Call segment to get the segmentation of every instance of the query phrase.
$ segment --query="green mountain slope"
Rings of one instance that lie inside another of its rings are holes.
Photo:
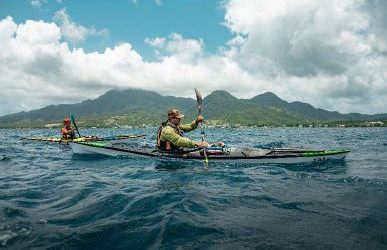
[[[88,100],[75,104],[69,104],[51,105],[44,108],[27,112],[22,112],[0,117],[0,127],[40,127],[50,123],[61,123],[62,119],[72,114],[76,116],[79,124],[83,126],[115,126],[132,125],[136,126],[149,124],[156,125],[166,120],[166,111],[174,107],[186,114],[187,120],[193,119],[197,113],[195,100],[191,98],[182,98],[170,96],[163,96],[155,92],[135,89],[126,90],[112,90],[93,100]],[[317,123],[325,123],[335,121],[344,121],[387,120],[387,114],[372,115],[352,114],[342,114],[315,108],[309,104],[300,102],[287,102],[270,92],[259,95],[251,99],[239,99],[224,91],[215,91],[204,98],[202,107],[204,116],[210,123],[252,125],[291,125]]]
[[[68,117],[72,114],[79,118],[89,121],[88,125],[100,124],[99,118],[109,119],[109,117],[126,116],[125,121],[130,120],[135,120],[132,125],[145,123],[149,123],[155,120],[164,119],[166,110],[177,107],[183,111],[191,109],[196,105],[196,101],[190,98],[182,98],[170,96],[163,96],[154,92],[135,89],[127,90],[112,90],[93,100],[88,100],[75,104],[69,104],[51,105],[44,108],[27,112],[22,112],[0,117],[0,127],[11,127],[40,126],[43,124],[61,122],[64,117]]]
[[[320,121],[346,121],[355,120],[353,121],[386,119],[387,114],[370,115],[366,115],[357,113],[344,114],[334,111],[333,112],[318,108],[315,108],[310,104],[297,101],[289,103],[281,99],[277,96],[270,92],[268,92],[249,99],[253,102],[261,106],[266,107],[276,107],[291,112],[302,114],[310,119]]]
[[[205,98],[203,105],[205,108],[203,113],[206,118],[212,120],[216,120],[221,123],[225,123],[249,125],[274,125],[303,123],[312,122],[306,116],[275,107],[268,106],[264,107],[253,102],[251,100],[239,99],[231,95],[225,91],[215,91]]]

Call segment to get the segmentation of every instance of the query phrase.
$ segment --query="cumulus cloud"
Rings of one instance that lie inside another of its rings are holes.
[[[162,6],[163,4],[162,0],[154,0],[154,3],[159,6]],[[130,1],[134,4],[137,4],[139,2],[136,0],[132,0]]]
[[[47,2],[46,0],[31,0],[30,3],[33,7],[40,8],[42,5],[43,4]]]
[[[153,39],[147,38],[144,42],[155,48],[155,52],[159,57],[172,56],[179,57],[179,59],[187,62],[191,62],[198,58],[201,58],[204,50],[204,43],[203,39],[185,39],[181,34],[173,33],[167,38],[161,37],[157,37]]]
[[[67,14],[66,9],[62,9],[58,11],[57,11],[54,16],[54,21],[58,22],[60,25],[61,32],[63,35],[67,40],[68,41],[72,43],[77,43],[81,42],[85,40],[87,36],[93,35],[94,36],[107,36],[109,32],[105,29],[97,30],[95,27],[87,28],[72,21],[70,16]]]
[[[47,4],[48,2],[48,0],[30,0],[31,7],[32,6],[36,8],[41,8],[43,4]],[[62,0],[55,0],[57,3],[62,4]]]
[[[360,32],[366,30],[369,24],[364,13],[357,10],[357,6],[351,0],[345,1],[312,1],[300,0],[272,1],[268,0],[254,1],[232,1],[228,2],[226,17],[226,25],[237,34],[243,34],[249,36],[242,48],[241,58],[245,60],[246,68],[252,71],[258,70],[269,59],[273,65],[267,70],[282,71],[290,75],[301,76],[314,76],[320,73],[336,75],[344,72],[352,61],[369,53],[370,49],[363,36]]]
[[[158,48],[163,48],[166,41],[166,38],[162,37],[157,37],[155,38],[147,38],[145,39],[145,43],[149,44],[151,46]]]
[[[64,9],[57,12],[55,19],[57,23],[30,20],[17,24],[10,16],[0,21],[0,94],[0,115],[23,110],[28,110],[55,103],[72,103],[96,97],[113,88],[140,88],[178,96],[193,96],[192,89],[199,88],[204,95],[218,89],[226,90],[238,97],[247,98],[270,90],[288,101],[305,101],[317,107],[344,112],[378,113],[387,112],[385,100],[387,96],[387,51],[385,26],[387,22],[387,5],[382,1],[345,0],[329,1],[289,0],[279,1],[259,0],[255,1],[231,0],[224,3],[225,24],[234,35],[216,54],[209,54],[205,49],[205,41],[200,38],[188,38],[175,32],[166,37],[148,37],[144,42],[154,49],[158,60],[146,61],[128,42],[118,44],[100,53],[96,52],[87,53],[80,47],[68,45],[82,41],[89,35],[98,35],[98,31],[93,31],[73,22]]]
[[[94,98],[113,88],[125,88],[132,87],[156,91],[163,94],[169,94],[181,96],[192,96],[193,87],[197,87],[207,94],[213,90],[221,88],[237,93],[246,88],[256,80],[242,71],[236,63],[224,57],[212,56],[208,57],[203,54],[203,40],[185,39],[181,34],[172,34],[168,37],[163,39],[148,39],[150,44],[159,48],[163,54],[157,62],[147,62],[135,51],[129,43],[119,44],[112,48],[106,48],[103,53],[87,53],[81,48],[69,48],[67,43],[61,41],[62,30],[54,23],[28,20],[24,23],[16,24],[10,16],[0,21],[0,50],[6,52],[0,54],[0,86],[2,90],[0,106],[1,114],[37,108],[54,103],[66,103],[80,101],[89,98]],[[234,85],[236,81],[241,81],[238,87]]]
[[[385,85],[386,77],[383,69],[386,65],[386,33],[384,28],[387,23],[387,10],[385,1],[339,0],[329,1],[287,0],[281,1],[259,0],[255,1],[241,0],[230,0],[225,3],[225,24],[239,39],[231,41],[230,46],[235,53],[229,55],[242,67],[252,75],[258,74],[268,78],[275,82],[275,88],[279,94],[288,99],[296,99],[308,101],[323,108],[336,109],[342,111],[360,111],[370,113],[387,111],[386,106],[378,100],[384,97],[387,89]]]

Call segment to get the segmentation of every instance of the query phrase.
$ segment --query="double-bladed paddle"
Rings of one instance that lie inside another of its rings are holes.
[[[198,89],[195,88],[194,90],[196,95],[198,111],[198,116],[202,115],[201,114],[201,108],[203,100],[203,99],[201,95],[198,90]],[[205,136],[205,135],[203,123],[202,121],[199,125],[201,129],[201,137],[203,143]],[[208,166],[208,159],[206,150],[204,147],[203,151],[205,158],[205,165]]]

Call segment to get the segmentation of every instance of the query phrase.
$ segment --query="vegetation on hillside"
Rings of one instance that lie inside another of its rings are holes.
[[[0,128],[15,127],[30,127],[61,126],[62,119],[71,115],[75,116],[79,125],[85,127],[111,127],[140,126],[156,126],[166,120],[166,114],[169,109],[176,108],[182,111],[186,116],[186,121],[193,119],[197,113],[196,102],[193,98],[181,98],[170,96],[163,96],[154,92],[135,89],[127,90],[111,90],[94,100],[88,100],[75,104],[69,104],[51,105],[44,108],[27,112],[22,112],[0,117]],[[265,93],[250,99],[239,99],[224,91],[215,91],[203,99],[202,112],[209,125],[220,126],[339,126],[386,126],[387,114],[367,115],[355,113],[349,114],[343,114],[315,108],[309,104],[300,102],[288,103],[272,93]],[[369,122],[382,121],[381,123],[371,123]]]

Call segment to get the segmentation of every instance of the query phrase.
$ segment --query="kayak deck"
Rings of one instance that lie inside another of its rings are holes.
[[[70,142],[81,142],[102,141],[115,141],[117,142],[124,141],[137,138],[143,137],[146,135],[118,135],[114,136],[102,137],[93,136],[85,137],[81,137],[73,139],[67,139],[52,137],[31,137],[21,138],[21,140],[34,141],[44,142],[61,143],[67,144]]]
[[[302,149],[280,148],[266,149],[246,148],[229,148],[220,153],[206,155],[209,161],[252,163],[278,163],[291,164],[331,160],[342,160],[351,151],[338,149],[330,150],[318,150]],[[71,142],[70,145],[74,153],[79,154],[101,154],[111,156],[125,156],[145,158],[151,158],[168,159],[172,160],[176,159],[195,160],[203,161],[205,157],[203,153],[203,149],[197,149],[193,151],[186,151],[175,153],[171,153],[161,152],[155,148],[147,147],[135,147],[123,144],[119,144],[109,145],[103,142]]]

